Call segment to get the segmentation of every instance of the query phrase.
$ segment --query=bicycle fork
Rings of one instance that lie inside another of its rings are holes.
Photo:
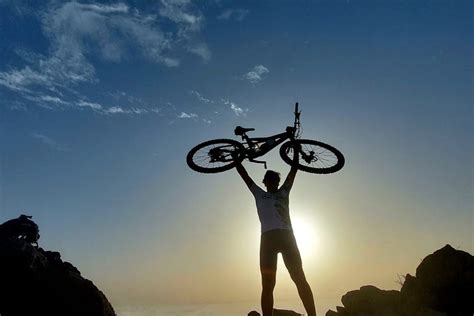
[[[299,154],[302,159],[307,163],[309,164],[310,163],[313,161],[317,161],[319,159],[315,156],[315,152],[313,151],[311,151],[307,154],[300,148]],[[290,149],[289,147],[287,150],[287,154]],[[293,151],[295,151],[295,148],[292,148]]]

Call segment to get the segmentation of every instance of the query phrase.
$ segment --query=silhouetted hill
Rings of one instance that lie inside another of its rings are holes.
[[[37,246],[36,242],[39,237],[37,225],[26,216],[22,215],[17,219],[12,220],[0,225],[0,315],[5,316],[45,315],[52,316],[115,316],[115,312],[105,296],[92,282],[82,277],[80,272],[72,264],[62,261],[59,252],[46,251]]]
[[[348,292],[342,298],[343,307],[337,307],[337,311],[328,311],[325,316],[470,316],[474,315],[474,257],[469,253],[455,249],[449,245],[442,248],[427,256],[416,269],[416,276],[406,275],[401,291],[385,291],[372,286],[364,286],[357,290]]]

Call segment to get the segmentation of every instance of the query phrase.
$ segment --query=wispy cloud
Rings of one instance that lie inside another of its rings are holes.
[[[124,4],[101,5],[97,4],[85,4],[74,2],[68,2],[57,8],[52,8],[42,16],[43,29],[52,42],[54,49],[50,62],[59,61],[63,63],[67,62],[64,70],[65,74],[72,74],[79,77],[75,80],[87,79],[91,72],[81,73],[78,68],[85,65],[92,67],[90,62],[86,58],[88,54],[95,54],[107,61],[116,62],[123,60],[132,54],[140,54],[151,61],[159,63],[166,64],[165,57],[171,45],[171,37],[162,32],[154,16],[143,15]]]
[[[103,105],[96,102],[91,102],[82,100],[77,102],[77,106],[91,109],[98,113],[103,115],[126,114],[138,115],[150,113],[154,113],[158,114],[158,111],[153,111],[156,109],[151,109],[149,110],[145,108],[137,107],[132,106],[132,107],[125,108],[121,106],[116,106],[118,105],[108,107]],[[124,94],[129,99],[134,99],[133,97],[128,95]]]
[[[40,73],[40,72],[32,69],[28,66],[27,66],[20,70],[15,69],[5,72],[0,72],[0,84],[12,90],[22,92],[31,92],[28,88],[30,86],[40,85],[41,86],[50,86],[50,78],[48,78],[48,75]]]
[[[262,65],[257,65],[253,67],[253,69],[244,75],[244,78],[248,80],[253,84],[255,84],[263,80],[264,75],[268,73],[269,73],[269,69],[266,67]]]
[[[233,19],[237,21],[241,21],[244,20],[247,15],[248,15],[250,11],[246,9],[228,9],[224,11],[217,17],[217,18],[221,20],[228,20]]]
[[[202,13],[188,0],[162,0],[159,9],[154,13],[146,14],[124,3],[108,4],[53,1],[34,14],[41,21],[42,31],[49,43],[48,54],[44,55],[19,49],[17,53],[23,60],[23,64],[0,72],[0,85],[19,94],[26,99],[47,108],[54,108],[52,103],[75,106],[81,108],[87,108],[104,113],[145,113],[144,109],[137,107],[121,111],[113,108],[107,108],[97,103],[87,101],[87,97],[79,92],[82,83],[95,84],[99,82],[95,65],[97,59],[110,63],[117,63],[127,60],[139,58],[168,67],[176,67],[180,65],[183,50],[196,55],[206,62],[211,59],[212,53],[207,45],[196,36],[201,30],[204,20]],[[62,97],[65,92],[76,99],[67,101]],[[176,24],[177,28],[169,30],[170,21]],[[50,95],[50,99],[40,99],[46,94]],[[162,31],[165,24],[166,31]]]
[[[231,101],[226,99],[222,99],[221,101],[231,109],[236,116],[245,116],[248,111],[248,109],[244,109],[240,107],[235,103]]]
[[[39,93],[33,94],[28,93],[24,95],[24,98],[32,102],[41,107],[52,110],[55,109],[62,108],[63,106],[70,105],[70,102],[67,101],[57,96],[54,96],[43,94],[41,92],[37,92]]]
[[[78,100],[77,105],[80,107],[86,107],[95,110],[102,110],[103,108],[103,106],[101,104],[92,102],[82,101],[83,100],[79,101]]]
[[[153,111],[142,108],[130,107],[132,108],[124,108],[121,106],[112,106],[108,108],[102,108],[99,112],[99,113],[107,115],[122,114],[127,114],[138,115],[145,114],[149,113]]]
[[[57,104],[64,105],[69,104],[69,102],[65,101],[58,97],[57,96],[43,95],[44,96],[40,96],[40,100],[43,101]]]
[[[31,136],[35,139],[36,139],[43,144],[51,148],[52,149],[59,151],[67,151],[69,150],[67,146],[65,145],[59,144],[58,142],[51,138],[42,134],[36,132],[31,134]]]
[[[114,106],[112,107],[111,107],[105,110],[105,113],[110,114],[122,114],[127,112],[121,107],[119,106]]]
[[[194,119],[198,118],[198,115],[193,113],[189,113],[181,112],[181,114],[177,117],[180,119]]]
[[[200,30],[204,19],[203,15],[199,11],[195,6],[193,6],[190,0],[161,0],[162,7],[161,7],[159,12],[161,16],[165,17],[174,22],[178,24],[180,27],[178,35],[184,37],[188,36],[190,32],[196,32]]]
[[[214,101],[210,99],[206,98],[199,93],[198,91],[192,90],[191,89],[190,93],[195,96],[196,96],[196,98],[200,101],[204,103],[214,103]]]
[[[76,2],[67,2],[58,7],[54,6],[39,14],[42,24],[44,35],[50,40],[51,52],[49,56],[27,54],[31,64],[21,69],[15,69],[0,73],[0,84],[12,90],[31,92],[30,88],[43,87],[62,87],[83,82],[95,82],[95,68],[89,60],[88,55],[98,56],[108,62],[118,62],[137,52],[149,60],[169,66],[176,66],[180,62],[176,59],[166,55],[171,45],[170,36],[164,34],[156,24],[153,17],[143,16],[136,12],[132,13],[128,6],[124,4],[107,5],[91,4],[84,4]]]
[[[197,45],[189,47],[188,50],[193,53],[199,56],[203,59],[204,62],[209,62],[212,56],[212,54],[207,44],[203,43],[198,43]]]
[[[166,118],[199,120],[207,124],[211,122],[206,112],[218,113],[220,109],[207,108],[191,110],[187,107],[178,107],[164,100],[148,102],[122,91],[110,93],[101,90],[101,76],[102,68],[97,68],[98,62],[104,65],[139,59],[167,67],[178,67],[186,54],[195,54],[205,62],[211,61],[212,53],[208,45],[198,37],[205,24],[204,16],[197,6],[190,0],[161,0],[152,12],[136,9],[131,3],[107,3],[72,1],[51,1],[39,6],[35,13],[32,9],[25,18],[34,18],[40,22],[41,30],[46,40],[47,48],[45,54],[19,47],[14,50],[20,63],[0,68],[0,88],[5,88],[21,96],[11,101],[21,105],[9,109],[27,111],[32,104],[50,110],[68,110],[91,111],[97,114],[107,116],[120,116],[155,115]],[[197,91],[190,91],[200,102],[219,107],[216,102],[202,95]],[[91,94],[90,85],[98,87]],[[235,114],[240,110],[233,108]]]

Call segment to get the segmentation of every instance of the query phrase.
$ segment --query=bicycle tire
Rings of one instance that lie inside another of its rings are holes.
[[[305,161],[300,155],[297,167],[300,170],[312,173],[321,174],[328,174],[336,172],[342,169],[345,163],[345,159],[342,153],[337,149],[330,145],[318,141],[307,139],[300,139],[295,141],[301,145],[301,150],[307,154],[313,151],[314,155],[314,159],[309,162]],[[293,148],[294,144],[292,141],[288,141],[280,147],[280,156],[288,165],[293,165]]]
[[[202,173],[216,173],[225,171],[233,168],[236,164],[236,162],[232,156],[232,151],[239,151],[239,161],[243,160],[243,155],[241,154],[244,150],[244,146],[240,142],[230,139],[213,139],[215,140],[210,140],[197,145],[188,152],[186,159],[188,166],[193,170]],[[223,161],[212,161],[210,150],[214,148],[219,148],[216,150],[223,150],[225,154],[221,157]],[[210,147],[207,151],[206,147]]]

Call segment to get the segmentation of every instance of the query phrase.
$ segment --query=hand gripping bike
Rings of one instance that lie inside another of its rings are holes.
[[[238,125],[234,131],[235,135],[242,137],[242,143],[231,139],[217,139],[204,142],[196,146],[189,151],[186,160],[190,168],[198,172],[205,173],[216,173],[225,171],[233,168],[237,163],[247,159],[251,162],[259,163],[263,163],[266,169],[266,162],[255,160],[257,158],[264,155],[279,145],[283,143],[280,149],[280,156],[288,165],[294,165],[293,158],[295,150],[299,150],[299,159],[296,167],[300,170],[312,173],[323,174],[333,173],[339,171],[344,165],[345,160],[343,154],[335,148],[327,144],[315,140],[307,139],[299,139],[301,132],[300,116],[301,112],[298,111],[298,103],[296,102],[294,114],[295,117],[293,126],[288,126],[285,132],[267,137],[261,137],[251,138],[246,133],[255,130],[254,128],[244,128]]]

